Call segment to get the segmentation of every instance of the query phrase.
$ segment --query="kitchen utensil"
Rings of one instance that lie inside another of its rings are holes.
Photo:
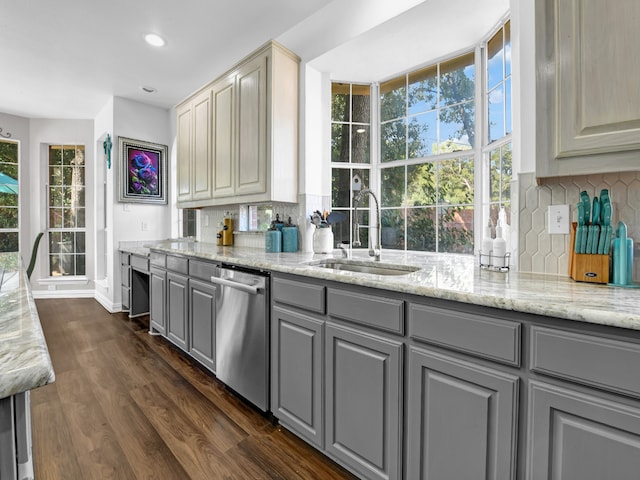
[[[576,229],[576,236],[574,249],[576,254],[583,253],[581,250],[582,238],[584,235],[584,206],[582,202],[577,202],[577,208],[578,212],[577,219],[578,225]]]
[[[332,224],[338,223],[343,221],[346,219],[346,215],[342,212],[336,212],[334,211],[329,214],[328,213],[327,220],[326,218],[327,223]]]
[[[583,205],[584,209],[583,213],[584,225],[588,225],[591,219],[590,211],[591,209],[591,203],[590,198],[587,192],[583,190],[580,194],[580,198]]]
[[[612,228],[610,225],[612,214],[612,206],[606,190],[602,190],[600,199],[601,205],[601,219],[602,225],[599,242],[598,243],[598,254],[609,254],[609,250],[611,245]]]
[[[318,227],[322,224],[323,220],[321,215],[319,211],[315,211],[310,217],[311,219],[311,223]]]
[[[600,226],[599,228],[601,212],[600,203],[598,197],[594,197],[592,207],[592,219],[591,224],[588,228],[588,235],[586,253],[591,254],[597,254],[599,240]]]
[[[596,225],[600,225],[601,221],[601,204],[597,196],[593,198],[592,215],[592,224]]]

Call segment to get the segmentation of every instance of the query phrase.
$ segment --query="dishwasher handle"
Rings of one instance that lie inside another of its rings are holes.
[[[211,277],[211,283],[218,284],[224,286],[226,286],[240,290],[247,293],[254,294],[254,295],[260,293],[260,288],[255,286],[243,284],[244,283],[239,283],[234,281],[214,276],[215,277]]]

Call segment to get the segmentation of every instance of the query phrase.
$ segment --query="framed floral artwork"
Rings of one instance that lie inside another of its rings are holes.
[[[119,145],[121,172],[121,183],[119,191],[119,202],[125,202],[167,204],[167,146],[118,136]]]

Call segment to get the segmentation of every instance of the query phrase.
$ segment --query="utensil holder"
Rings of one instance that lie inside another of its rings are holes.
[[[570,245],[569,270],[569,274],[572,279],[576,281],[595,283],[609,283],[610,273],[610,254],[576,254],[574,246],[577,226],[577,222],[572,222],[571,228]]]
[[[323,253],[332,253],[333,249],[333,233],[331,228],[316,228],[313,235],[313,252],[318,254]]]

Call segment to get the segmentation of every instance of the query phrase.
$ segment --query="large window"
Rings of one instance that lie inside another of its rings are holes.
[[[350,242],[353,207],[352,187],[355,182],[360,185],[370,185],[371,153],[371,85],[362,85],[343,83],[332,83],[332,125],[331,150],[332,172],[332,209],[345,214],[346,220],[334,225],[334,241],[339,242],[344,241]],[[366,246],[368,239],[368,214],[366,210],[361,214],[360,222],[365,225],[361,233],[361,242]],[[360,206],[365,210],[368,204],[367,198]]]
[[[48,208],[49,272],[50,276],[75,276],[86,275],[86,260],[85,239],[86,235],[85,212],[85,147],[81,145],[50,145],[48,156]]]
[[[0,140],[0,252],[19,251],[19,187],[18,183],[19,177],[19,143],[7,140]]]
[[[488,42],[485,50],[486,76],[484,96],[487,107],[486,131],[487,135],[483,152],[486,173],[484,183],[489,185],[483,203],[488,209],[488,215],[493,225],[497,225],[501,209],[506,222],[510,224],[511,207],[510,188],[510,183],[512,179],[512,143],[511,139],[512,125],[511,102],[511,57],[510,22],[507,21]]]
[[[390,80],[380,85],[380,183],[382,217],[382,246],[391,249],[443,252],[473,253],[474,195],[475,87],[475,53],[470,53]]]
[[[351,85],[347,83],[332,83],[332,209],[352,212],[353,183],[355,176],[378,194],[381,206],[382,247],[389,249],[474,254],[474,225],[487,221],[489,215],[496,224],[500,209],[504,207],[509,218],[511,166],[511,80],[509,26],[509,21],[486,44],[469,52],[388,80],[377,86]],[[349,214],[348,221],[333,227],[337,240],[350,240],[353,220]],[[358,210],[362,244],[366,241],[370,213],[365,200],[362,213]],[[361,102],[368,105],[371,91],[374,130],[369,127],[369,118],[359,114]],[[371,138],[369,147],[359,143],[358,131]]]

